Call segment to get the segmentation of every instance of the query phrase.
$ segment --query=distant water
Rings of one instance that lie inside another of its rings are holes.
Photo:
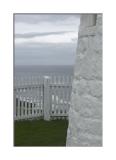
[[[73,72],[74,66],[67,66],[69,65],[65,66],[67,65],[61,66],[46,65],[42,66],[43,65],[39,66],[40,65],[36,66],[15,66],[14,71],[14,76],[18,78],[19,77],[24,77],[28,76],[26,77],[33,76],[43,76],[45,75],[50,76],[54,75],[58,76],[56,75],[61,76],[72,76],[73,74]]]

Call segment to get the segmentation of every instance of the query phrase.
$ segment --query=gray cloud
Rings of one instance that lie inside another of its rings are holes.
[[[33,47],[31,46],[27,47],[23,46],[16,46],[15,51],[15,64],[18,65],[51,65],[72,65],[74,62],[74,60],[76,52],[76,44],[68,44],[70,45],[64,44],[41,44]]]
[[[72,34],[68,37],[70,31],[74,33],[74,35],[77,35],[79,23],[79,17],[81,17],[77,14],[15,14],[15,40],[23,41],[20,43],[15,43],[15,65],[73,65],[75,57],[77,40]],[[39,41],[39,43],[36,43],[36,41],[40,36],[43,39],[47,39],[47,41]],[[72,39],[74,43],[66,43],[68,38]],[[62,43],[59,44],[59,41],[57,41],[58,36],[61,41],[62,39]],[[28,42],[26,43],[22,40],[27,40]],[[55,42],[56,39],[56,44],[51,42]],[[36,39],[35,41],[31,39]],[[50,36],[52,37],[50,40]]]
[[[15,22],[18,23],[16,22],[29,23],[34,24],[44,22],[42,21],[55,22],[61,21],[59,22],[63,21],[62,22],[65,20],[66,21],[68,19],[79,19],[80,15],[78,14],[15,14]]]
[[[61,31],[59,32],[50,32],[36,33],[29,33],[19,34],[15,34],[15,38],[30,38],[38,36],[42,36],[51,35],[57,35],[66,33],[71,32],[73,31]],[[78,34],[78,33],[77,32],[77,34]]]

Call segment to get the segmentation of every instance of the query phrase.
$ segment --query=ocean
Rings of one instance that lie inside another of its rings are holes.
[[[33,66],[15,66],[14,69],[14,73],[15,83],[19,83],[19,82],[23,80],[21,79],[26,79],[23,81],[31,81],[29,80],[32,76],[35,79],[39,78],[37,77],[50,76],[50,77],[57,76],[55,77],[59,76],[68,77],[73,76],[74,66],[70,65],[63,65],[65,66],[61,65],[57,66],[58,65],[43,65],[45,66],[40,65],[37,65]]]
[[[40,65],[36,66],[38,65],[34,66],[14,66],[14,76],[17,77],[33,76],[47,76],[45,75],[49,76],[51,75],[66,76],[64,75],[68,76],[72,76],[73,74],[74,66],[70,65],[63,65],[65,66],[60,65],[62,66],[58,65],[60,66],[54,65],[43,65],[45,66]]]

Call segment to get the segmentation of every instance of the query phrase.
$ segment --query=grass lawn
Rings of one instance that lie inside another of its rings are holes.
[[[66,120],[52,120],[52,121],[36,120],[28,121],[30,120],[26,121],[15,121],[14,126],[14,145],[17,146],[65,146],[66,144],[66,137],[67,133],[68,121]]]

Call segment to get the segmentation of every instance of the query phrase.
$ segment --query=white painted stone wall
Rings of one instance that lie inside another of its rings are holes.
[[[69,115],[69,124],[67,134],[67,146],[102,146],[102,14],[82,14],[81,17],[81,22],[79,31],[79,35],[77,51],[76,59],[75,70],[71,100],[71,105]]]

